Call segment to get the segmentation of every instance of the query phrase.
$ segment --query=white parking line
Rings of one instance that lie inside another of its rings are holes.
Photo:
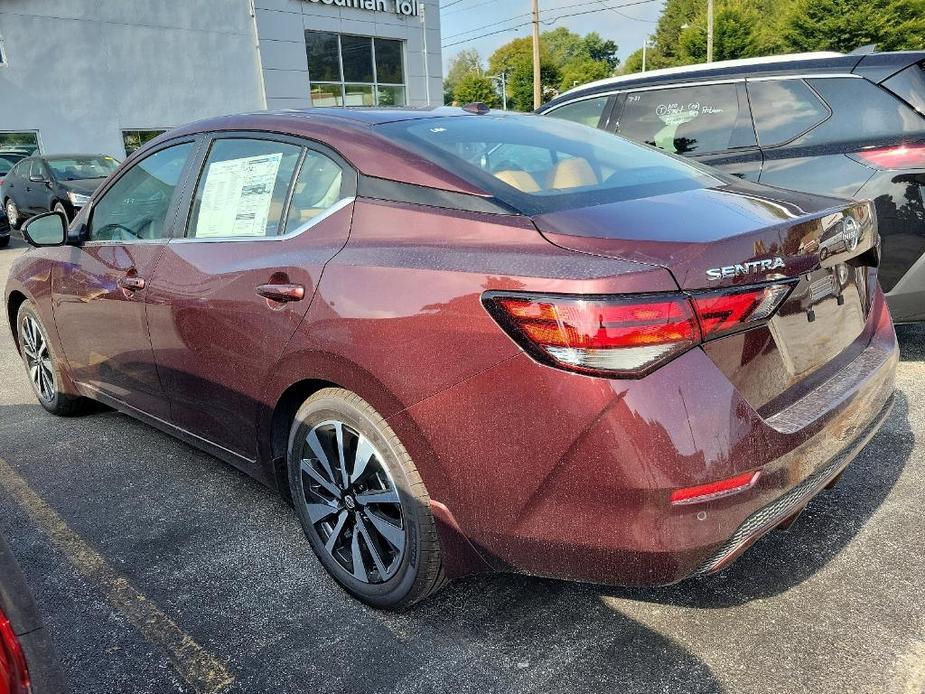
[[[199,694],[219,694],[227,690],[235,680],[222,662],[207,652],[120,574],[73,530],[66,523],[28,484],[6,461],[0,458],[0,484],[20,506],[24,508],[75,568],[93,585],[103,592],[111,606],[133,624],[148,642],[164,650],[179,675]]]

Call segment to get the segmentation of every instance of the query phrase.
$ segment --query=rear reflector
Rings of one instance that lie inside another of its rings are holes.
[[[673,491],[670,498],[672,505],[682,505],[703,502],[720,498],[741,492],[753,487],[760,476],[760,471],[746,473],[722,480],[702,485],[678,489]]]
[[[31,690],[31,685],[23,652],[10,623],[1,610],[0,612],[0,694],[29,694]]]
[[[747,328],[751,324],[760,323],[771,317],[789,294],[793,284],[773,284],[760,287],[733,291],[722,291],[692,296],[692,301],[699,320],[704,339],[709,339]]]
[[[690,295],[678,294],[660,294],[617,296],[572,296],[490,292],[483,295],[483,302],[487,310],[512,338],[538,361],[570,371],[614,377],[641,377],[703,341],[759,325],[771,317],[789,293],[793,285],[788,282]]]
[[[856,152],[854,156],[866,163],[884,169],[925,168],[925,145],[919,144],[915,145],[902,145],[898,146],[863,150]]]

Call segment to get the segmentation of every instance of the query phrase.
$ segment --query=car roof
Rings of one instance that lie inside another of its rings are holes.
[[[398,108],[361,108],[324,107],[255,112],[209,119],[182,126],[156,138],[132,155],[130,162],[164,141],[217,132],[250,131],[286,135],[314,140],[334,150],[362,174],[388,180],[481,196],[489,196],[485,190],[460,175],[438,165],[376,127],[381,124],[413,120],[453,117],[481,118],[486,117],[456,107]],[[509,114],[499,111],[491,111],[492,117],[533,118],[530,114]]]
[[[925,52],[915,51],[876,53],[844,53],[822,51],[713,62],[667,68],[609,78],[577,87],[558,96],[538,111],[543,112],[574,99],[597,94],[642,87],[753,76],[840,73],[857,73],[878,82],[905,67],[925,58]]]

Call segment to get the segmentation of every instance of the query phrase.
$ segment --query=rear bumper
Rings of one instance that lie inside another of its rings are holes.
[[[416,461],[433,498],[448,508],[458,529],[494,568],[560,578],[628,585],[668,585],[693,575],[718,570],[740,555],[752,542],[796,512],[842,470],[876,432],[890,409],[899,354],[895,334],[882,293],[878,291],[869,317],[870,341],[850,365],[780,413],[762,419],[701,349],[692,350],[643,379],[633,381],[587,378],[538,365],[523,354],[411,408],[389,420]],[[752,489],[727,497],[677,507],[670,503],[671,490],[712,482],[755,470],[763,473]]]

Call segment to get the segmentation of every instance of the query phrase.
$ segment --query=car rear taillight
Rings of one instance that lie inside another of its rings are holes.
[[[875,148],[858,151],[853,155],[863,162],[882,169],[925,168],[925,145],[921,144],[914,145],[904,145],[881,148]]]
[[[31,684],[22,649],[9,621],[0,610],[0,694],[29,694],[31,690]]]
[[[512,338],[538,361],[570,371],[601,376],[632,378],[641,377],[703,341],[759,325],[771,317],[791,290],[792,284],[773,284],[696,294],[660,294],[617,296],[589,296],[488,292],[482,296],[486,309]]]

